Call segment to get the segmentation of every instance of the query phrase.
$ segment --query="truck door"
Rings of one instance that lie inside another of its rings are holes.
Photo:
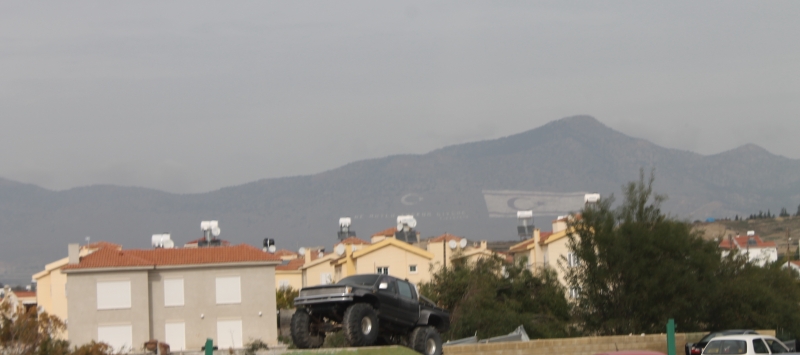
[[[379,317],[391,320],[396,322],[400,314],[400,310],[398,307],[397,283],[392,279],[387,277],[382,277],[379,281],[379,287],[376,293],[380,304]]]
[[[414,326],[419,318],[419,311],[420,313],[418,298],[414,287],[408,282],[399,280],[397,281],[398,293],[398,305],[400,309],[400,315],[398,322],[405,326],[412,327]]]

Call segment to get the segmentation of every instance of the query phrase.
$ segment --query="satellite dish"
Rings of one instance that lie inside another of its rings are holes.
[[[398,222],[397,226],[397,230],[402,232],[404,225],[402,222]]]
[[[346,249],[345,245],[344,244],[340,244],[336,246],[335,250],[336,254],[341,256],[342,255],[345,253]]]
[[[165,240],[163,244],[163,248],[167,249],[171,249],[174,248],[174,243],[172,240],[168,239],[166,240]]]
[[[275,245],[270,245],[268,248],[269,252],[271,253],[275,253],[276,249]]]
[[[411,228],[415,228],[417,224],[417,220],[412,217],[408,222],[408,226]]]
[[[324,257],[324,253],[323,252],[319,252],[318,257],[320,258]]]
[[[465,239],[461,239],[459,243],[459,244],[461,248],[465,248],[467,245],[467,240]]]
[[[218,237],[220,235],[221,229],[218,227],[213,227],[211,231],[213,236]]]
[[[305,255],[306,251],[307,250],[303,247],[301,247],[300,249],[299,247],[298,254],[302,256]]]
[[[450,248],[451,249],[455,249],[457,246],[457,242],[454,240],[450,240],[448,244]]]

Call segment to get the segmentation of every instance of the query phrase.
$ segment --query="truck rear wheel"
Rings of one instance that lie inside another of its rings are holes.
[[[409,340],[411,347],[418,352],[425,355],[442,355],[442,340],[437,330],[431,326],[421,326],[415,328],[410,335]]]
[[[375,311],[372,306],[366,303],[356,303],[347,308],[344,314],[343,321],[343,325],[345,337],[349,345],[354,347],[361,346],[368,346],[374,344],[377,340],[379,331],[378,326],[378,319]]]
[[[317,348],[321,347],[324,341],[325,335],[324,333],[316,332],[312,331],[312,320],[310,315],[303,309],[298,309],[291,318],[291,336],[294,343],[299,349]]]

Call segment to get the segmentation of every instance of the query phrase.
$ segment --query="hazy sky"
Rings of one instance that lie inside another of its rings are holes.
[[[149,187],[174,192],[202,192],[270,177],[317,173],[357,160],[395,154],[424,153],[442,146],[515,134],[566,116],[588,113],[616,130],[668,147],[713,154],[752,142],[774,153],[798,160],[800,153],[800,1],[538,2],[271,2],[140,1],[136,2],[22,2],[0,1],[0,173],[2,177],[58,190],[99,183]]]

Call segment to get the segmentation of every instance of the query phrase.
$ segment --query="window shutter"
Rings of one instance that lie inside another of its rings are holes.
[[[164,279],[164,306],[184,306],[184,279]]]
[[[236,304],[241,303],[241,297],[240,276],[234,276],[230,277],[216,277],[216,304]]]
[[[131,309],[131,286],[130,281],[106,281],[104,282],[97,282],[97,310],[122,309]]]
[[[113,349],[115,353],[126,353],[131,351],[133,346],[132,341],[132,325],[114,325],[112,326],[98,326],[98,334],[97,338],[99,342],[103,342],[109,344]]]

